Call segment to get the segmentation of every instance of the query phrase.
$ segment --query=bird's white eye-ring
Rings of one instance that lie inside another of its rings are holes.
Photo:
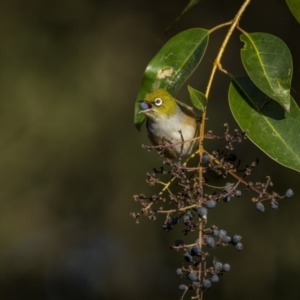
[[[162,103],[162,99],[161,98],[157,98],[154,100],[154,104],[157,106],[160,106]]]

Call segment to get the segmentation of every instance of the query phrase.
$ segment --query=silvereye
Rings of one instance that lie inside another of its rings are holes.
[[[169,158],[178,158],[182,156],[189,155],[192,151],[195,144],[195,140],[182,144],[183,140],[186,141],[195,137],[196,136],[197,128],[196,116],[192,108],[176,100],[170,93],[163,89],[158,89],[146,95],[144,100],[141,100],[139,106],[141,110],[140,113],[144,113],[147,117],[146,124],[150,141],[155,145],[161,145],[163,141],[166,144],[171,143],[176,145],[164,148],[164,155]]]

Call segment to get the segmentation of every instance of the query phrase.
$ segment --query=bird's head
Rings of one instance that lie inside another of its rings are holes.
[[[166,90],[162,89],[159,89],[147,94],[144,99],[145,100],[141,100],[139,106],[141,110],[140,113],[144,113],[148,118],[153,119],[161,117],[168,118],[172,117],[178,110],[178,105],[175,98],[168,92]]]

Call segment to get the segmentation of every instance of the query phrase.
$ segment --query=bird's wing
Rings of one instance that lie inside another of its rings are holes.
[[[195,123],[196,121],[198,124],[199,120],[201,123],[201,119],[202,111],[199,113],[201,113],[200,117],[197,117],[194,111],[193,107],[190,106],[176,99],[176,101],[182,111],[186,114],[195,119]],[[199,126],[196,126],[196,128],[195,132],[194,137],[198,137],[199,135]]]
[[[176,99],[176,101],[179,106],[184,113],[192,117],[196,118],[196,115],[193,109],[194,108]]]

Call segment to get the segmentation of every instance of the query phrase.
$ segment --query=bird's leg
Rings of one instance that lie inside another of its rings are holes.
[[[183,135],[181,130],[179,130],[179,132],[181,139],[182,142],[179,156],[179,164],[181,164],[181,159],[183,151],[184,145],[184,141],[185,143]]]

